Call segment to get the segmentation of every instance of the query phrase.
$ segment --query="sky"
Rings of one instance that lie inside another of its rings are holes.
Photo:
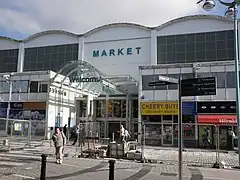
[[[197,0],[118,0],[42,0],[0,0],[0,36],[5,36],[17,39],[22,39],[28,36],[41,31],[54,29],[70,31],[74,33],[81,34],[99,26],[111,23],[128,22],[135,23],[152,27],[153,26],[157,26],[170,20],[188,15],[203,14],[212,14],[223,15],[225,11],[224,7],[218,4],[214,10],[210,12],[206,12],[202,10],[201,6],[196,4]],[[225,0],[226,3],[229,0]]]

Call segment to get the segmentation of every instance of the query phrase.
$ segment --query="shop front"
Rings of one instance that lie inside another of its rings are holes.
[[[227,150],[232,150],[234,147],[234,139],[236,138],[237,130],[237,121],[235,113],[235,102],[199,102],[198,105],[198,113],[196,117],[198,123],[198,127],[199,137],[198,139],[199,147],[206,148],[215,148],[217,144],[217,142],[218,136],[219,138],[219,143],[220,149]],[[206,130],[208,133],[209,145],[205,146],[205,139]],[[218,130],[219,127],[219,131]],[[219,132],[219,136],[218,135]]]
[[[141,113],[145,126],[145,135],[144,133],[146,145],[159,146],[178,146],[178,102],[141,102]],[[195,131],[195,115],[196,109],[195,102],[183,102],[183,116],[184,138],[184,142],[185,146],[191,147],[196,146]]]

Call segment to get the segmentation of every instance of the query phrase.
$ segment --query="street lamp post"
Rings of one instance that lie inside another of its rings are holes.
[[[6,118],[7,119],[6,122],[6,135],[8,135],[9,118],[10,112],[10,105],[12,97],[12,74],[8,75],[5,75],[3,76],[8,84],[9,86],[9,93],[8,104]]]
[[[237,117],[238,135],[238,144],[239,162],[239,167],[240,165],[240,101],[239,94],[240,96],[239,85],[239,63],[238,44],[238,27],[237,12],[237,8],[240,4],[240,0],[235,0],[232,2],[224,2],[220,0],[218,0],[220,3],[228,8],[226,12],[225,13],[226,16],[229,17],[233,18],[234,24],[234,45],[235,63],[235,72],[236,90],[236,113]],[[196,3],[198,4],[202,2],[204,2],[202,6],[204,10],[208,11],[212,10],[215,6],[215,1],[213,0],[201,0]]]

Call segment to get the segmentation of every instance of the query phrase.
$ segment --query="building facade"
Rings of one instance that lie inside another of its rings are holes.
[[[188,78],[213,76],[217,77],[217,96],[188,97],[184,99],[183,106],[185,110],[183,120],[189,130],[185,137],[186,145],[193,146],[201,146],[201,131],[197,125],[198,123],[207,124],[216,124],[216,120],[205,122],[210,117],[205,115],[213,115],[212,118],[224,118],[219,116],[223,113],[199,112],[198,103],[207,103],[218,101],[224,103],[236,101],[235,95],[233,39],[233,22],[222,17],[206,15],[198,15],[196,16],[189,16],[173,20],[154,28],[128,23],[119,23],[102,26],[80,35],[64,31],[47,31],[36,34],[20,41],[4,37],[0,38],[0,60],[3,66],[0,67],[0,72],[5,73],[15,72],[19,73],[50,70],[56,72],[69,62],[78,60],[87,62],[106,75],[107,79],[115,86],[121,88],[125,93],[112,95],[104,92],[100,96],[92,98],[92,103],[84,96],[77,98],[75,122],[91,119],[102,123],[108,135],[117,130],[120,123],[126,123],[127,128],[137,135],[141,132],[140,123],[144,121],[149,124],[147,137],[146,141],[150,144],[173,146],[177,143],[176,127],[177,117],[177,87],[174,85],[153,87],[148,83],[157,79],[159,75]],[[237,124],[234,120],[226,130],[225,136],[229,136],[228,130]],[[229,115],[235,117],[234,107]],[[7,94],[2,89],[1,94]],[[139,66],[148,68],[139,69]]]

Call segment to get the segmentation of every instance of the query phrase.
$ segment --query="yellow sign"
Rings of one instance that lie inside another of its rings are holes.
[[[178,103],[176,102],[141,102],[141,115],[178,115]]]

